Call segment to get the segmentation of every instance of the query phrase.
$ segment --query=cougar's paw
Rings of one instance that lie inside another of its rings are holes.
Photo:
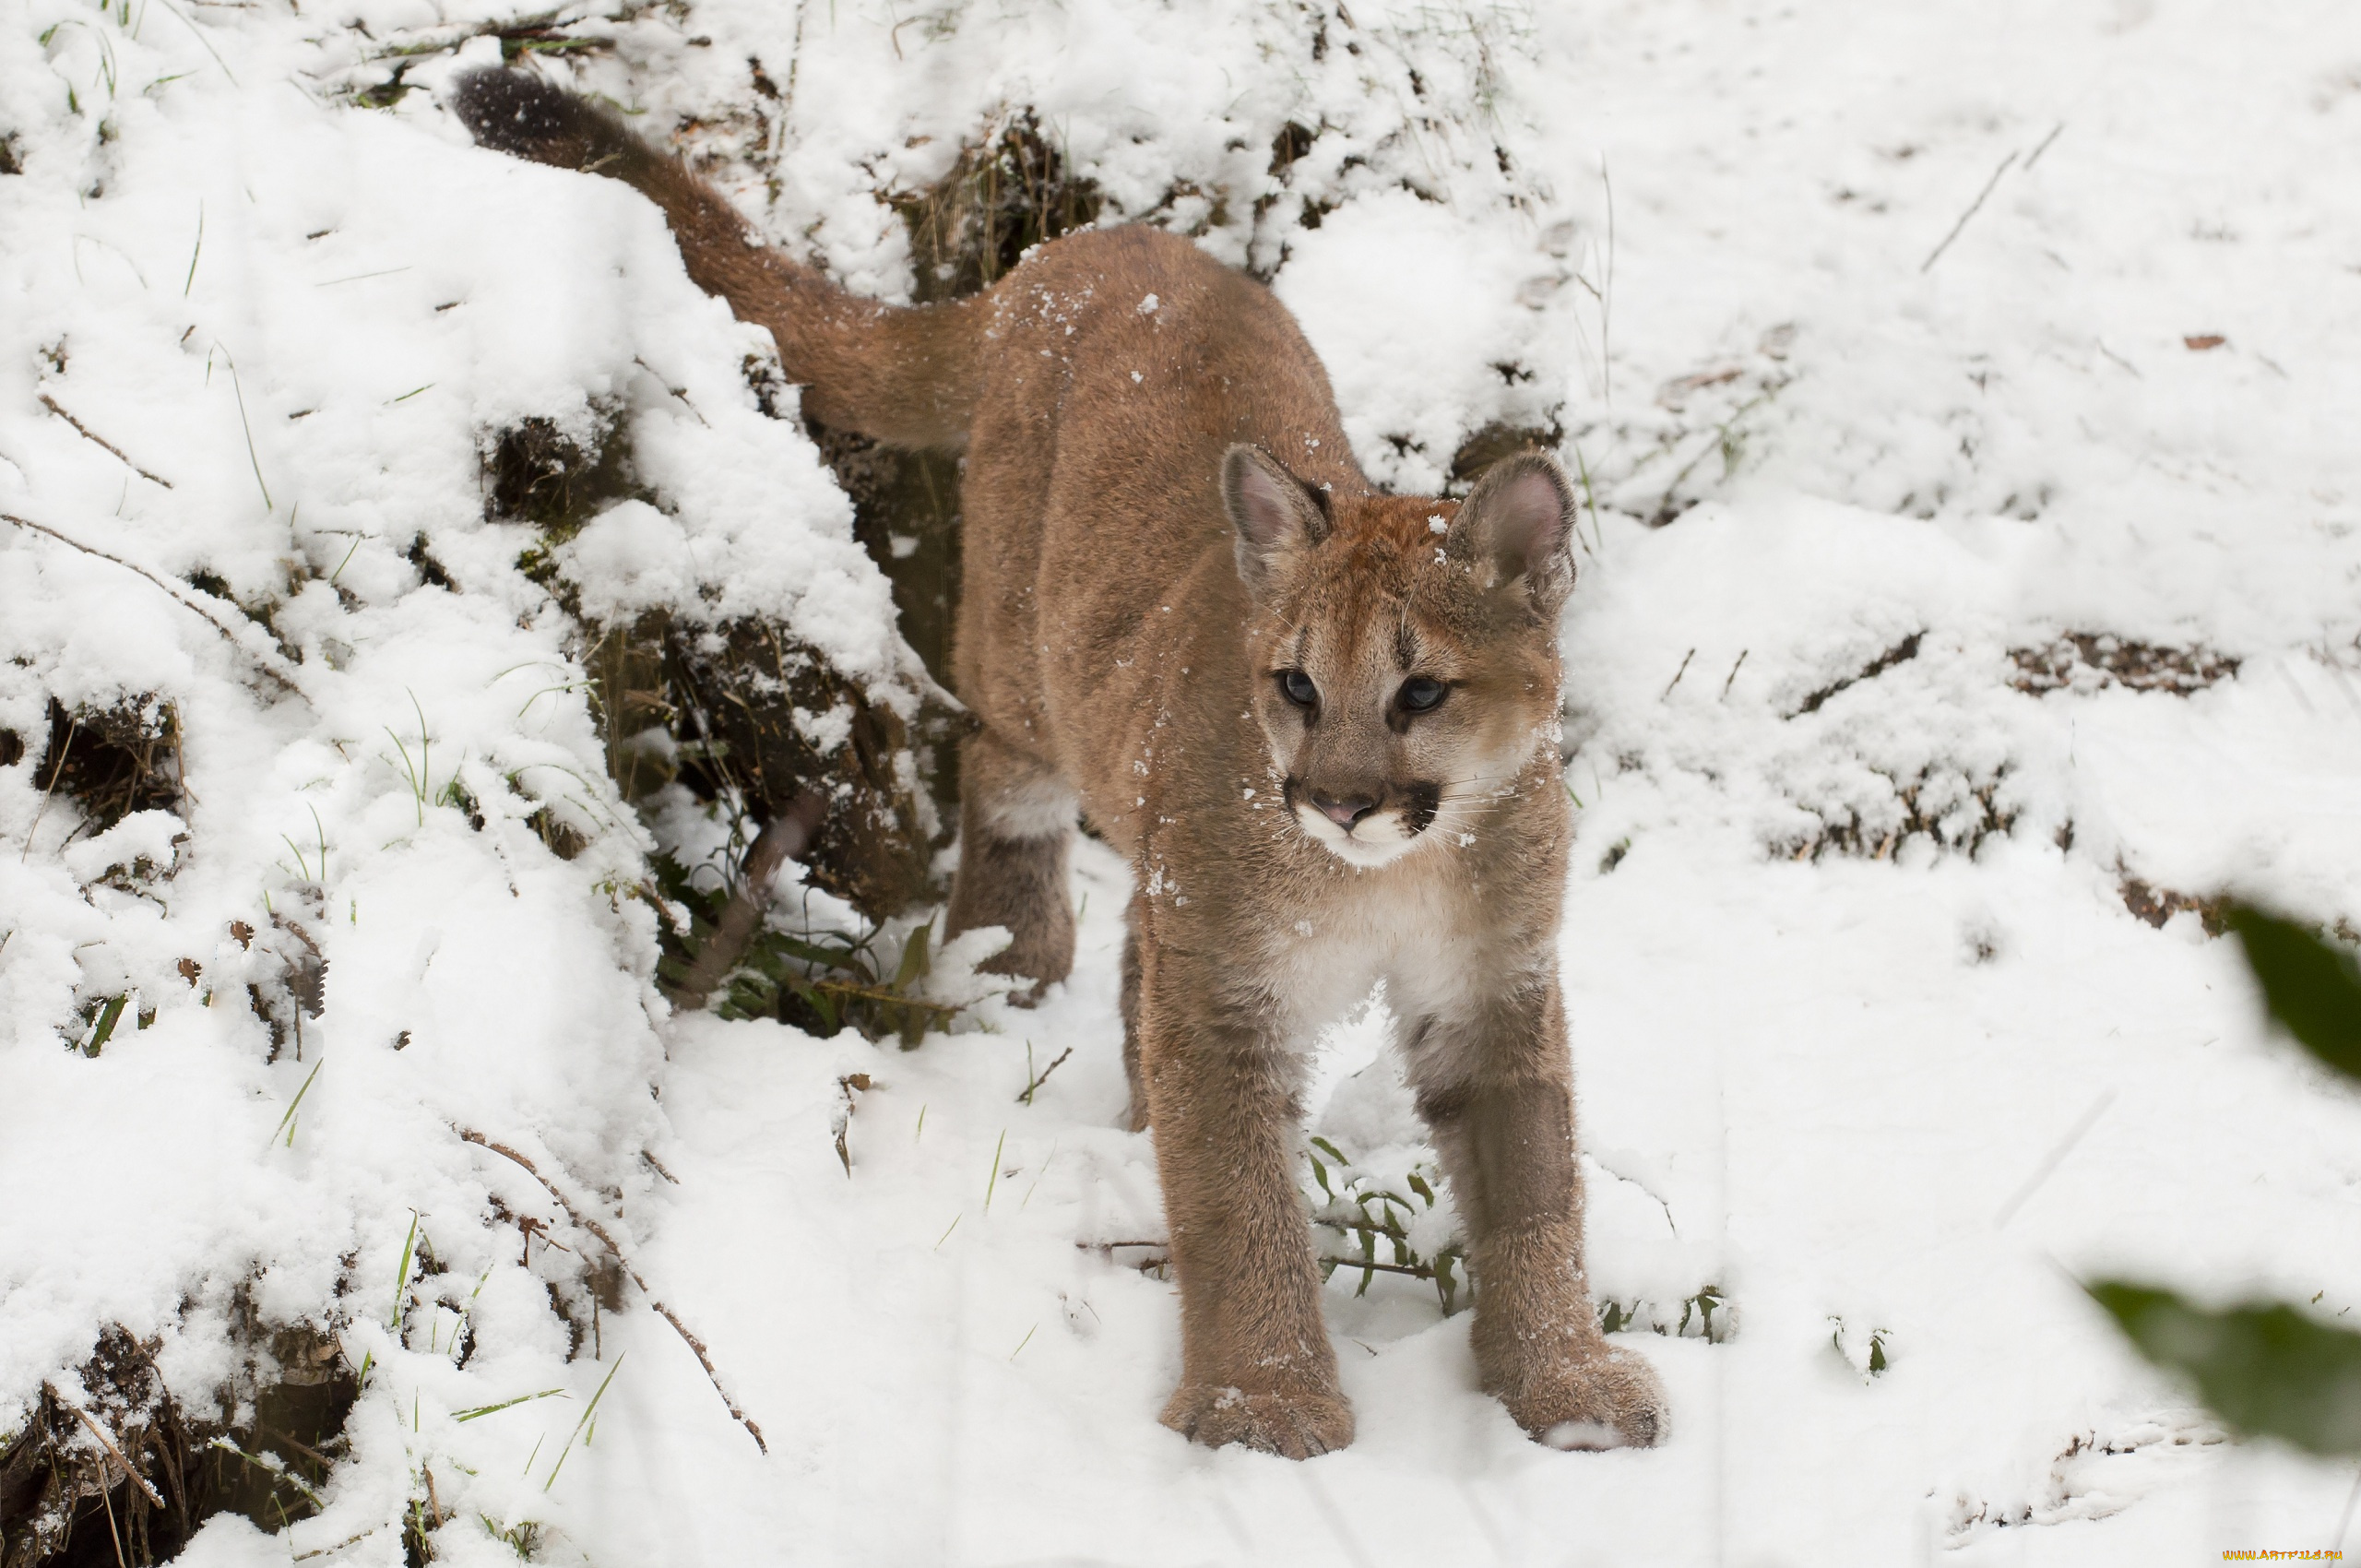
[[[1294,1459],[1308,1458],[1346,1447],[1354,1436],[1354,1420],[1347,1401],[1339,1394],[1308,1390],[1292,1393],[1248,1393],[1233,1387],[1190,1384],[1177,1390],[1161,1416],[1163,1424],[1208,1447],[1238,1445]]]
[[[1560,1449],[1587,1450],[1655,1446],[1667,1432],[1666,1397],[1655,1370],[1636,1352],[1598,1344],[1576,1348],[1535,1372],[1517,1384],[1497,1390],[1513,1418],[1536,1441]]]
[[[1071,969],[1071,944],[1062,959],[1056,952],[1020,951],[1021,944],[1013,945],[976,966],[979,972],[1007,977],[1024,983],[1005,997],[1011,1005],[1030,1009],[1040,1004],[1050,985],[1066,978]]]

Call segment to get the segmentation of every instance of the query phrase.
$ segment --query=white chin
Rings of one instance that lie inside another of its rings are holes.
[[[1414,847],[1420,836],[1406,832],[1399,814],[1390,812],[1367,817],[1354,831],[1348,831],[1321,814],[1299,807],[1296,816],[1307,834],[1335,856],[1358,869],[1374,869],[1391,863]]]

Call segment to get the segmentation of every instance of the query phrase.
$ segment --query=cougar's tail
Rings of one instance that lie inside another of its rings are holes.
[[[966,437],[978,395],[982,311],[977,299],[920,307],[896,307],[854,296],[760,239],[721,196],[675,160],[652,148],[610,113],[539,78],[517,71],[486,68],[458,77],[452,104],[479,143],[528,160],[615,177],[642,193],[663,209],[694,282],[727,301],[740,318],[771,331],[788,378],[805,386],[804,409],[818,422],[909,448],[957,446]]]

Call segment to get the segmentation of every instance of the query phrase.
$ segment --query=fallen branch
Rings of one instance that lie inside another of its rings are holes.
[[[1026,1088],[1016,1099],[1018,1103],[1032,1105],[1037,1090],[1059,1066],[1073,1054],[1074,1048],[1069,1047],[1043,1069],[1038,1077],[1032,1078]]]
[[[685,1325],[678,1315],[657,1297],[607,1229],[583,1212],[522,1153],[465,1127],[454,1127],[463,1139],[504,1157],[521,1167],[543,1187],[578,1226],[604,1244],[617,1263],[648,1299],[653,1309],[670,1323],[696,1357],[730,1415],[748,1431],[761,1452],[767,1455],[767,1445],[756,1423],[744,1413],[724,1386],[705,1343]]]
[[[740,885],[722,910],[711,934],[670,999],[684,1012],[699,1011],[741,961],[759,928],[769,903],[770,885],[782,864],[803,854],[825,815],[825,801],[816,790],[805,790],[781,816],[765,824],[748,851]]]
[[[1951,230],[1922,264],[1919,271],[1926,273],[1953,242],[1989,196],[2006,172],[2016,162],[2019,154],[2012,150],[2000,162],[1979,193],[1956,221]]]
[[[237,650],[254,661],[259,671],[290,695],[304,697],[302,688],[261,653],[247,645],[234,631],[198,602],[145,567],[77,540],[51,527],[0,511],[0,519],[51,538],[86,554],[115,564],[141,576],[200,616]]]
[[[113,1440],[87,1411],[78,1406],[68,1404],[52,1384],[49,1391],[58,1403],[72,1410],[111,1455],[129,1480],[137,1486],[154,1506],[160,1510],[165,1507],[164,1500],[152,1485],[132,1467]]]
[[[1659,697],[1660,702],[1668,699],[1671,691],[1677,687],[1698,649],[1692,647],[1685,656],[1675,674]]]
[[[132,460],[122,449],[97,434],[44,392],[38,395],[40,402],[70,425],[79,434],[113,455],[140,476],[168,490],[174,488],[170,481],[147,470]]]

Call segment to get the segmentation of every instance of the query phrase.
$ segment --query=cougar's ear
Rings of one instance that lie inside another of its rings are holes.
[[[1554,617],[1572,588],[1574,576],[1571,547],[1576,503],[1573,488],[1557,461],[1538,452],[1525,452],[1498,461],[1488,469],[1460,508],[1448,531],[1444,546],[1451,559],[1489,569],[1493,585],[1505,586],[1521,580],[1537,613]]]
[[[1222,484],[1225,507],[1234,531],[1239,575],[1252,588],[1260,588],[1268,582],[1276,564],[1287,553],[1316,545],[1329,534],[1330,521],[1326,495],[1303,482],[1258,446],[1241,444],[1230,446],[1224,460]]]

